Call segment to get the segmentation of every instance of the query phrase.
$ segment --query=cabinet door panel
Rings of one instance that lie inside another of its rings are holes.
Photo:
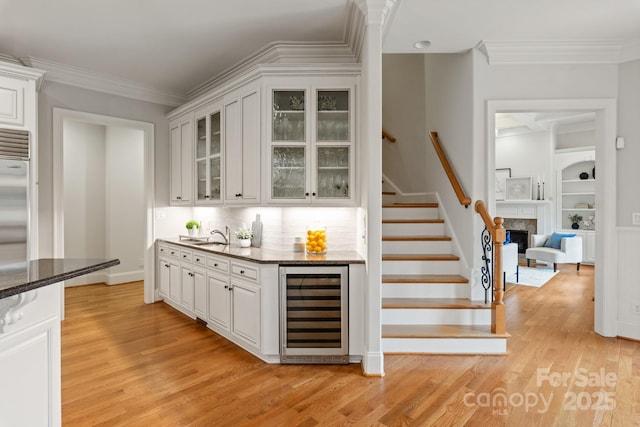
[[[225,126],[225,173],[226,177],[225,184],[225,200],[235,200],[242,196],[242,167],[240,163],[242,158],[242,142],[240,136],[240,131],[239,116],[240,110],[239,101],[236,100],[225,105],[225,112],[224,116]]]
[[[174,264],[170,264],[170,279],[169,298],[174,301],[179,303],[181,296],[181,284],[180,267]]]
[[[191,268],[182,267],[182,284],[181,302],[182,306],[190,310],[194,310],[194,274]]]
[[[272,146],[271,179],[271,199],[300,199],[304,200],[306,197],[306,152],[306,146]]]
[[[194,310],[197,315],[203,319],[206,319],[207,311],[207,302],[206,281],[205,274],[200,271],[194,271]]]
[[[230,326],[230,299],[229,282],[228,278],[224,278],[212,275],[207,275],[208,289],[209,309],[208,320],[218,326],[228,330]]]
[[[246,95],[242,99],[242,199],[254,201],[259,200],[260,178],[260,110],[259,93],[256,91]]]
[[[259,347],[260,341],[260,288],[243,282],[232,282],[232,311],[233,315],[232,324],[232,333],[246,341],[254,346]]]
[[[165,259],[160,259],[159,262],[160,267],[159,276],[160,274],[159,281],[159,287],[158,291],[161,296],[166,297],[169,295],[170,289],[170,279],[171,281],[170,272],[170,265]]]

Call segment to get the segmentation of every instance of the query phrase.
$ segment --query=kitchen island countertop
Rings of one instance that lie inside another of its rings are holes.
[[[182,240],[178,238],[163,238],[158,241],[179,245],[191,249],[204,251],[216,255],[221,255],[248,261],[265,264],[287,264],[291,265],[306,264],[334,265],[347,264],[364,264],[364,260],[356,251],[340,250],[328,250],[326,254],[320,255],[310,255],[303,252],[298,252],[251,247],[247,248],[242,248],[235,244],[228,245],[206,244],[196,241]]]
[[[0,299],[5,298],[79,276],[121,264],[118,259],[78,259],[56,258],[44,258],[20,263],[0,267]]]

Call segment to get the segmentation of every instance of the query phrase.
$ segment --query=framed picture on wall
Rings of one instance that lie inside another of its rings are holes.
[[[495,176],[495,200],[505,200],[506,178],[511,178],[511,168],[502,168],[496,169]]]
[[[522,177],[518,178],[505,178],[505,200],[531,200],[531,177]]]

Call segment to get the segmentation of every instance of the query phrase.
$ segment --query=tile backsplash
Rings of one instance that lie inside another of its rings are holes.
[[[294,238],[306,236],[307,227],[315,225],[327,226],[327,243],[329,250],[355,250],[357,245],[357,208],[315,207],[198,207],[191,208],[171,207],[156,209],[156,237],[176,237],[186,232],[184,225],[188,219],[194,219],[201,222],[200,234],[208,235],[211,230],[218,229],[224,232],[225,225],[229,227],[231,232],[231,242],[235,244],[237,240],[234,234],[236,230],[244,224],[250,227],[258,213],[263,226],[262,247],[275,250],[292,250]]]

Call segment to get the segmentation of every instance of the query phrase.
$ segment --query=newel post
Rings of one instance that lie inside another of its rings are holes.
[[[494,296],[492,304],[492,333],[497,334],[502,334],[506,333],[506,308],[503,301],[504,292],[503,290],[504,286],[502,270],[502,253],[504,241],[506,240],[506,232],[503,226],[503,218],[499,217],[493,218],[494,224],[493,236],[494,248],[494,290],[493,288]]]

